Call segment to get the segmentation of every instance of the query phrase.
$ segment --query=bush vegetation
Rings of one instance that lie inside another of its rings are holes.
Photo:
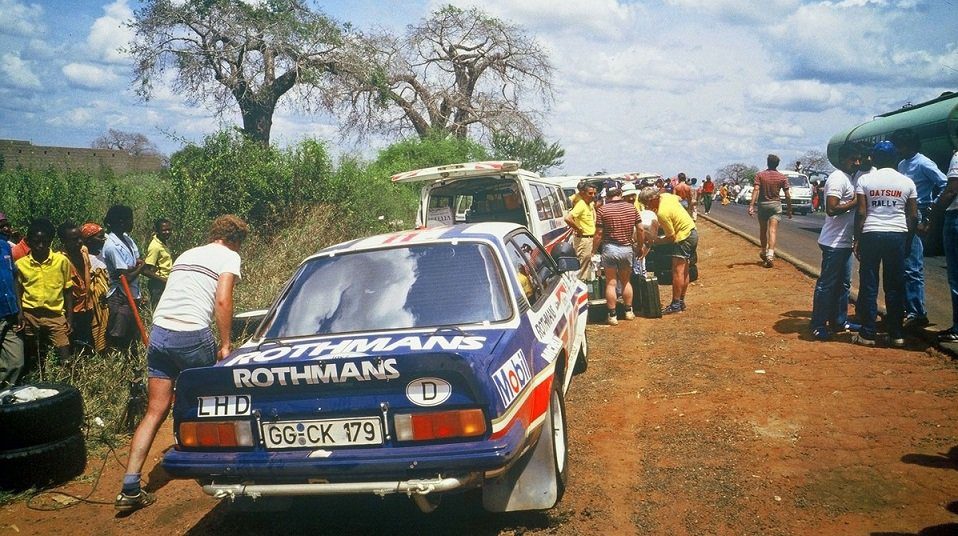
[[[218,214],[235,213],[250,222],[252,233],[242,250],[244,277],[236,292],[236,312],[267,307],[304,257],[328,245],[355,238],[411,226],[414,219],[420,185],[396,185],[389,180],[392,174],[413,169],[490,158],[484,147],[473,142],[440,135],[401,141],[382,150],[371,162],[349,154],[333,162],[324,143],[309,138],[289,149],[277,149],[252,142],[233,132],[221,132],[207,137],[202,145],[189,146],[171,156],[171,168],[165,173],[116,177],[109,173],[14,169],[0,172],[0,210],[5,211],[14,227],[24,231],[31,218],[47,217],[56,224],[66,220],[101,222],[107,208],[116,202],[132,206],[135,217],[134,239],[145,250],[155,218],[166,217],[174,222],[173,255],[205,242],[208,225]],[[130,384],[144,381],[145,353],[141,347],[139,356],[78,357],[68,364],[58,363],[52,353],[47,358],[43,380],[73,384],[81,391],[85,406],[87,439],[92,453],[116,445],[138,416],[129,414]],[[39,381],[36,371],[25,381]]]

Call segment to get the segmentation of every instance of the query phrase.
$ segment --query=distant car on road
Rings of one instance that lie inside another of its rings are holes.
[[[197,479],[205,492],[218,498],[351,494],[406,494],[425,512],[435,508],[442,494],[480,488],[484,507],[493,512],[552,509],[562,496],[566,482],[567,452],[565,396],[574,374],[585,371],[588,347],[585,328],[588,308],[586,286],[575,277],[579,264],[569,244],[557,245],[550,255],[527,228],[511,223],[489,222],[421,229],[371,237],[329,247],[304,260],[249,341],[215,366],[185,370],[178,379],[173,410],[175,447],[166,454],[162,465],[173,477]]]
[[[789,183],[789,190],[791,198],[793,213],[807,215],[812,212],[812,189],[808,177],[804,174],[789,170],[783,170],[782,173],[788,177]],[[736,204],[750,205],[754,185],[746,184],[735,199]],[[785,198],[783,194],[781,198],[783,209],[785,209]]]

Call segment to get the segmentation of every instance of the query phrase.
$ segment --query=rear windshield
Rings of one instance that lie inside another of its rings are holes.
[[[319,257],[304,264],[297,273],[288,291],[282,298],[264,336],[271,339],[335,333],[433,327],[503,321],[512,316],[500,267],[490,246],[478,243],[420,245]]]

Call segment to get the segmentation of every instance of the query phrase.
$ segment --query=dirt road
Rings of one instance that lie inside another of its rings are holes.
[[[158,504],[126,517],[116,517],[110,505],[78,504],[54,512],[33,510],[21,502],[0,508],[0,536],[18,534],[482,534],[486,535],[699,534],[958,534],[958,417],[958,365],[915,338],[905,350],[854,347],[847,334],[830,343],[813,342],[807,335],[813,281],[782,261],[770,270],[759,267],[755,246],[700,220],[700,281],[689,290],[687,313],[658,320],[641,319],[614,327],[590,326],[590,369],[573,383],[568,399],[571,459],[570,485],[561,504],[551,512],[517,515],[485,515],[469,495],[449,498],[433,515],[419,514],[405,498],[298,499],[277,512],[242,512],[204,496],[193,482],[167,480],[159,467],[150,472],[148,489],[158,492]],[[89,499],[112,502],[122,471],[119,461],[109,458],[103,477]],[[74,494],[88,494],[101,461],[92,458],[87,477],[64,488]],[[172,440],[167,425],[150,459],[153,464]],[[34,499],[32,506],[63,507],[49,495]]]

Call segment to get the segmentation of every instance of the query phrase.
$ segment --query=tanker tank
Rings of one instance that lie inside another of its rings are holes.
[[[933,160],[942,171],[946,172],[951,158],[958,146],[958,92],[947,92],[934,99],[877,116],[872,120],[835,134],[830,140],[827,147],[827,156],[833,166],[838,167],[838,147],[847,142],[863,142],[870,146],[879,141],[888,139],[895,130],[902,128],[912,128],[921,138],[921,152]]]

